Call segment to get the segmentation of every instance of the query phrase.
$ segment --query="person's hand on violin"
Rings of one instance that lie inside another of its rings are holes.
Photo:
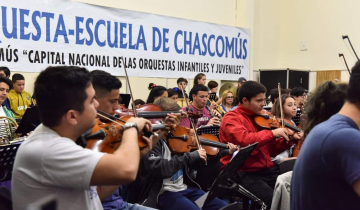
[[[218,117],[214,117],[212,118],[211,118],[209,122],[208,121],[207,125],[212,125],[210,124],[214,125],[218,125],[216,126],[220,125],[220,121]]]
[[[303,137],[304,133],[302,132],[297,132],[292,136],[291,140],[293,140],[298,141],[303,139]]]
[[[228,143],[229,150],[229,154],[232,154],[236,151],[240,149],[239,147],[231,143]]]
[[[200,158],[206,162],[207,161],[207,157],[205,149],[200,149],[195,152],[198,152]]]
[[[151,121],[148,120],[143,118],[138,118],[132,117],[128,119],[127,122],[131,122],[136,123],[139,130],[140,131],[144,130],[144,129],[150,132],[152,131],[152,125]]]
[[[272,131],[274,138],[278,138],[282,137],[287,141],[289,141],[288,132],[287,134],[287,129],[285,128],[279,128],[272,130]]]
[[[144,136],[142,136],[142,139],[146,142],[146,146],[140,150],[140,156],[143,157],[152,149],[155,144],[156,146],[157,140],[156,142],[152,141],[155,139],[153,137],[155,136],[151,136],[150,139]]]

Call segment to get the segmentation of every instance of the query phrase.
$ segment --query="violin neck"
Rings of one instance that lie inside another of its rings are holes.
[[[142,111],[138,112],[138,117],[147,118],[145,119],[154,118],[163,118],[167,116],[167,114],[176,113],[182,113],[179,111]]]
[[[301,132],[301,130],[297,127],[289,124],[285,122],[285,126],[291,129],[292,129],[297,132]]]
[[[223,143],[213,141],[202,138],[200,138],[200,141],[202,145],[204,145],[216,147],[226,149],[228,148],[228,145]]]

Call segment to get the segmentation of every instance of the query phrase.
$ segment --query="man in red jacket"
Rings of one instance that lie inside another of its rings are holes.
[[[259,130],[253,123],[253,119],[255,115],[259,115],[265,106],[266,92],[266,88],[260,83],[253,81],[247,81],[241,87],[237,94],[240,104],[235,110],[227,113],[223,118],[220,129],[219,135],[221,142],[227,143],[229,142],[242,147],[258,142],[256,149],[252,153],[243,166],[234,177],[234,180],[251,192],[263,201],[270,210],[273,193],[273,189],[279,172],[278,167],[274,167],[271,157],[273,157],[289,148],[292,144],[287,142],[289,139],[285,128],[280,128],[273,130]],[[221,158],[221,163],[225,166],[231,159],[232,155],[228,155]]]

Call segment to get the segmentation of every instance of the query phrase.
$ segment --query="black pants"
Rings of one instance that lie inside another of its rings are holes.
[[[276,181],[279,174],[279,170],[278,166],[274,166],[273,168],[266,170],[257,171],[251,172],[245,171],[237,172],[237,173],[233,178],[233,180],[242,186],[260,199],[266,204],[268,209],[270,209],[273,195],[273,193]]]

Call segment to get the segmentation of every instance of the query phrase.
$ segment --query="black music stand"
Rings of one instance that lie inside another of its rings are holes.
[[[120,94],[121,100],[121,104],[124,104],[127,109],[129,106],[130,101],[131,97],[130,94]]]
[[[236,190],[237,186],[235,182],[230,179],[235,175],[239,168],[241,168],[244,164],[246,160],[251,154],[253,150],[254,150],[258,143],[254,143],[246,147],[241,148],[239,151],[233,158],[219,175],[217,179],[214,182],[211,188],[210,187],[210,191],[205,194],[197,200],[195,202],[197,206],[201,209],[208,202],[209,202],[225,191],[232,190]],[[229,185],[229,181],[230,183],[231,181],[232,185],[236,185],[236,186],[233,186]]]
[[[197,133],[197,135],[202,135],[202,133],[208,134],[212,134],[218,137],[216,138],[219,138],[219,132],[220,126],[210,125],[209,126],[205,126],[198,128]]]
[[[38,106],[32,106],[34,107],[27,108],[21,121],[19,125],[19,126],[15,132],[16,133],[21,133],[21,136],[25,136],[28,133],[34,130],[41,122],[39,113]]]
[[[15,159],[15,154],[16,156],[17,151],[21,144],[20,143],[16,143],[4,146],[0,146],[0,182],[11,180],[13,167]]]

